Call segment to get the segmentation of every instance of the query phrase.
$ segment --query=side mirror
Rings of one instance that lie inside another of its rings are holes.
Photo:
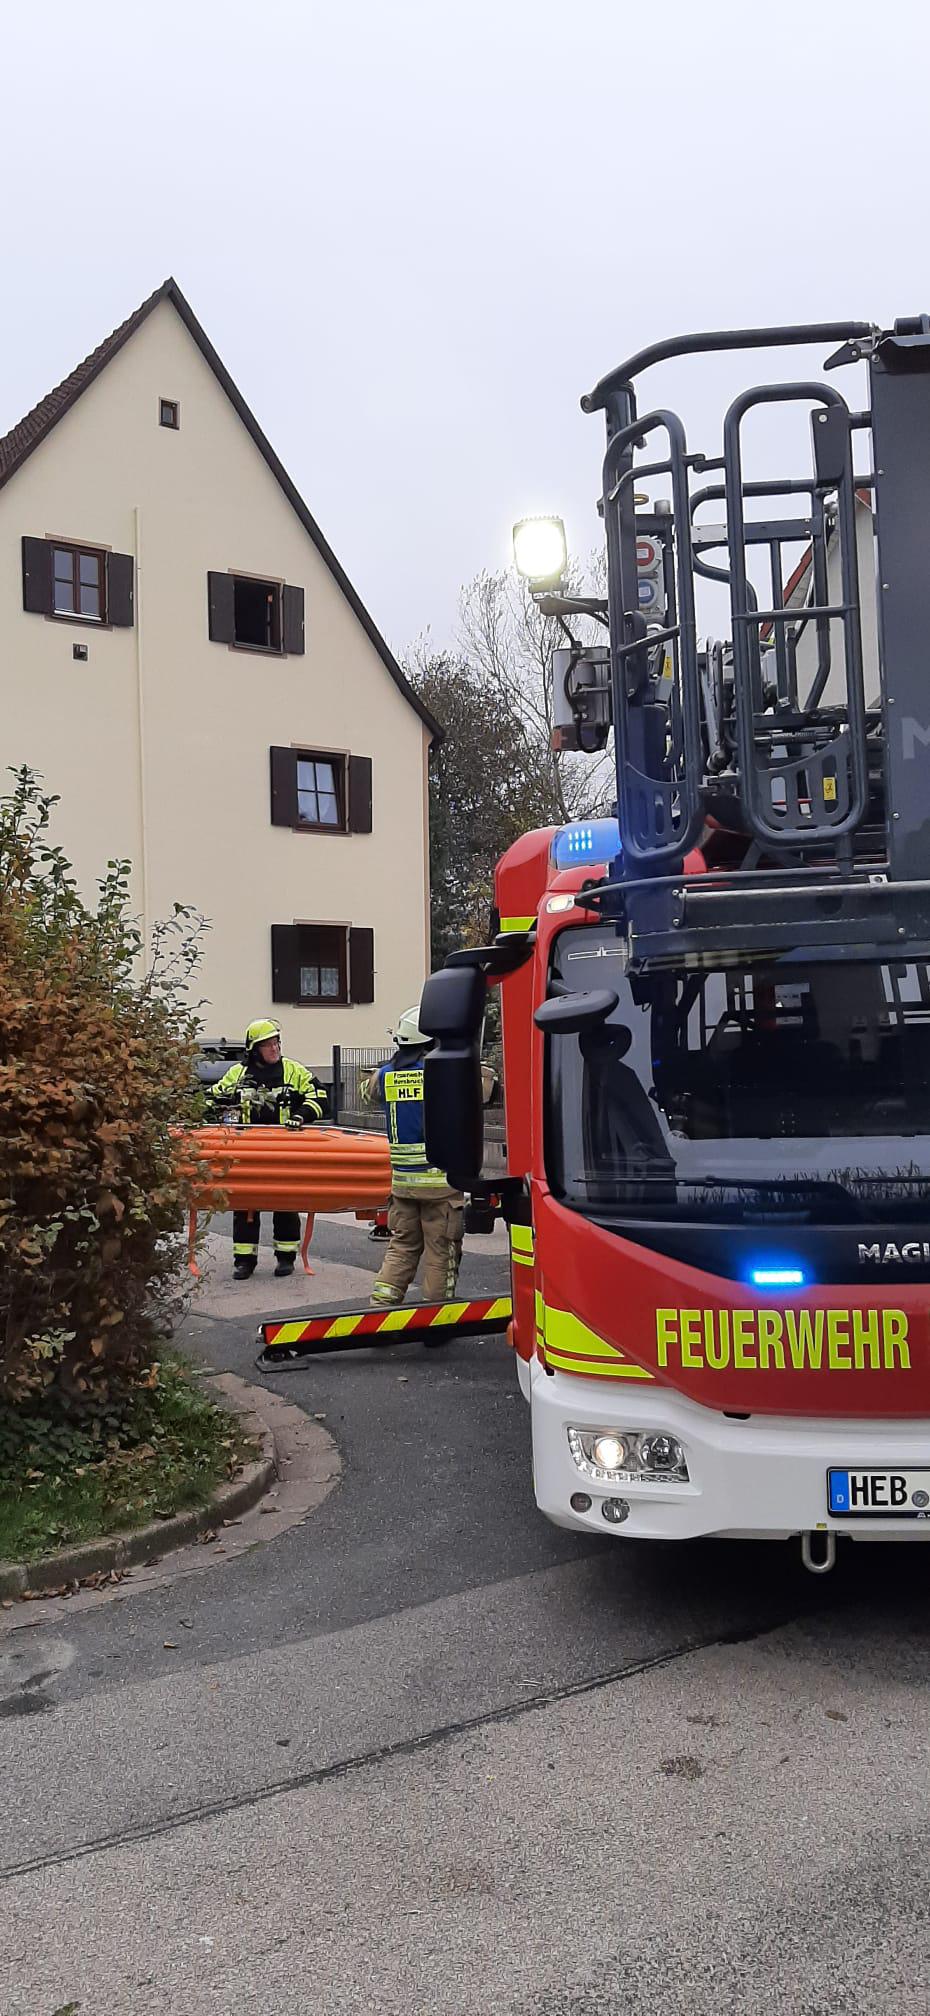
[[[424,1034],[434,1038],[454,1037],[462,1039],[479,1038],[486,1008],[486,981],[483,973],[477,965],[461,965],[443,967],[427,979],[422,993],[419,1012],[419,1026]]]
[[[601,1025],[619,1005],[619,995],[609,988],[557,996],[548,1000],[537,1009],[534,1016],[534,1023],[547,1034],[554,1035],[580,1034]]]
[[[433,1038],[433,1046],[424,1060],[425,1145],[429,1163],[443,1171],[455,1188],[467,1189],[480,1180],[484,1149],[483,1092],[480,1058],[481,1034],[486,1002],[486,980],[479,967],[463,966],[444,968],[427,979],[421,999],[418,1024],[425,1035]]]

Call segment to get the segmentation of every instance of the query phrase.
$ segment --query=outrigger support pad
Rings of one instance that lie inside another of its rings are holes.
[[[510,1296],[441,1303],[413,1303],[381,1310],[366,1306],[344,1310],[333,1309],[310,1317],[263,1322],[259,1327],[260,1350],[255,1362],[258,1369],[266,1373],[298,1369],[310,1358],[324,1354],[416,1341],[434,1347],[464,1334],[489,1335],[505,1332],[512,1321],[512,1302]]]

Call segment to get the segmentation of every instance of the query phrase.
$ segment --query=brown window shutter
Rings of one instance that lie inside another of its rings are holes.
[[[52,607],[51,548],[47,541],[38,538],[23,536],[22,540],[23,608],[30,613],[50,614]]]
[[[305,652],[304,590],[300,586],[285,585],[283,591],[283,641],[285,653],[299,655]]]
[[[293,828],[297,822],[297,752],[290,748],[270,747],[271,794],[271,824]]]
[[[272,947],[272,998],[274,1002],[297,1004],[300,998],[299,956],[299,928],[293,925],[271,925]]]
[[[115,627],[132,627],[134,620],[134,561],[132,555],[110,552],[106,558],[106,620]]]
[[[371,929],[354,927],[349,930],[349,998],[352,1005],[371,1004],[374,1000],[374,933]]]
[[[372,760],[365,757],[353,756],[349,757],[348,774],[348,825],[351,832],[367,834],[372,832]]]
[[[209,636],[212,641],[233,643],[235,634],[234,577],[230,574],[210,571],[208,575],[208,616]]]

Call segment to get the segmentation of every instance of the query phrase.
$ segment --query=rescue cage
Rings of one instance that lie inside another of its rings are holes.
[[[686,336],[646,348],[610,372],[581,403],[587,412],[604,411],[608,428],[602,494],[608,561],[608,597],[598,612],[609,628],[609,651],[572,647],[562,655],[561,719],[568,722],[568,747],[602,747],[613,720],[621,851],[607,884],[580,899],[623,924],[633,957],[712,962],[755,949],[836,947],[852,954],[906,947],[911,959],[930,951],[930,827],[925,808],[930,713],[925,657],[930,629],[930,576],[924,549],[930,490],[930,317],[898,321],[890,332],[855,321]],[[823,369],[858,366],[868,382],[866,404],[850,403],[834,384],[808,378],[756,385],[733,400],[723,420],[722,453],[692,452],[680,416],[667,408],[639,411],[635,381],[654,364],[691,354],[836,344]],[[810,408],[811,467],[801,474],[744,478],[744,430],[749,415],[772,405]],[[700,877],[683,877],[683,858],[704,836],[709,818],[737,841],[725,864]],[[704,578],[728,590],[730,638],[698,640],[697,585]],[[667,480],[671,499],[637,510],[637,484]],[[558,594],[540,599],[568,624],[574,604]],[[767,594],[754,581],[759,551],[767,560]],[[644,595],[644,541],[655,562]],[[789,570],[785,556],[801,544],[803,563]]]

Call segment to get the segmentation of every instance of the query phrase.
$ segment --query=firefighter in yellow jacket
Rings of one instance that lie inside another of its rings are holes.
[[[388,1219],[390,1240],[381,1269],[372,1286],[371,1303],[376,1308],[402,1303],[423,1257],[422,1294],[427,1301],[444,1301],[453,1297],[461,1261],[464,1224],[464,1196],[450,1187],[443,1172],[428,1165],[424,1137],[423,1060],[430,1044],[419,1029],[417,1007],[401,1016],[394,1038],[396,1046],[393,1057],[370,1077],[363,1089],[365,1101],[385,1106],[392,1172],[392,1191]]]
[[[256,1020],[246,1029],[246,1062],[235,1064],[210,1090],[207,1101],[216,1116],[237,1119],[243,1124],[303,1125],[323,1118],[324,1095],[304,1065],[282,1056],[280,1025],[270,1020]],[[260,1213],[237,1210],[233,1218],[234,1279],[245,1280],[254,1272],[259,1255]],[[300,1218],[298,1212],[274,1212],[273,1225],[276,1276],[285,1276],[293,1271],[300,1244]]]

